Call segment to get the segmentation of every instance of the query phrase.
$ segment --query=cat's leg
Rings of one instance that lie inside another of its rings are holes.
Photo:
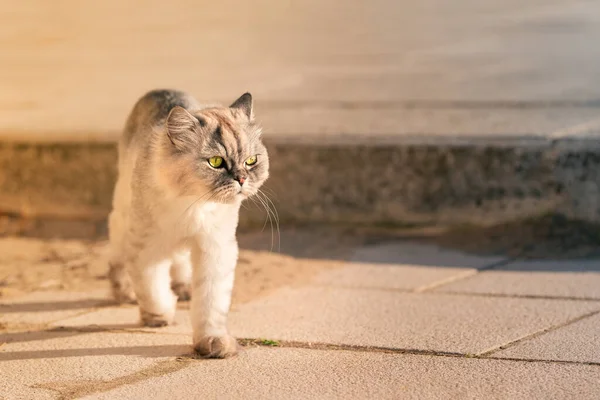
[[[198,238],[192,248],[192,265],[193,269],[192,282],[191,317],[193,332],[193,341],[196,352],[205,357],[218,358],[223,358],[237,354],[238,346],[236,340],[227,331],[227,318],[231,300],[231,296],[234,280],[234,275],[238,252],[237,243],[234,236],[226,240],[207,237]]]
[[[124,244],[125,237],[124,228],[125,222],[123,213],[117,210],[113,210],[109,217],[109,262],[108,260],[109,268],[108,277],[110,281],[113,296],[117,302],[124,303],[133,303],[136,299],[131,280],[126,270],[126,264],[127,256],[124,251],[125,243]]]
[[[171,279],[171,288],[180,301],[188,301],[191,297],[191,282],[192,276],[191,253],[191,249],[187,248],[178,251],[172,256]]]
[[[172,252],[151,240],[140,240],[133,242],[133,252],[137,248],[137,255],[133,257],[127,266],[140,309],[141,320],[144,325],[152,327],[158,327],[170,324],[175,316],[177,297],[172,293],[170,271],[172,263],[170,257]]]
[[[116,259],[111,259],[109,262],[109,270],[108,275],[111,285],[112,293],[115,300],[120,303],[135,303],[136,298],[130,278],[127,272],[125,263]]]

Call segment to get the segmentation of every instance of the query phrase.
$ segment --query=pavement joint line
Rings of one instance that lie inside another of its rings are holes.
[[[590,317],[600,314],[600,309],[584,314],[572,319],[568,320],[561,324],[555,325],[549,327],[527,335],[522,336],[522,337],[509,342],[484,351],[479,353],[477,356],[483,358],[488,358],[499,351],[514,347],[519,344],[557,330],[575,323]]]
[[[382,287],[345,286],[344,285],[328,284],[313,284],[312,287],[327,288],[334,288],[346,290],[368,290],[393,292],[416,295],[447,295],[452,296],[475,297],[500,298],[526,299],[537,300],[577,301],[600,302],[600,298],[590,298],[567,296],[526,295],[493,293],[477,293],[446,291],[433,292],[429,290],[425,291],[417,291],[417,289],[409,289]]]
[[[479,272],[476,270],[474,271],[466,271],[463,273],[459,274],[425,285],[418,287],[412,290],[412,292],[417,293],[421,293],[425,292],[430,291],[436,288],[441,287],[447,284],[462,280],[468,278],[477,274]]]
[[[127,385],[132,384],[176,372],[187,367],[192,362],[192,358],[180,357],[174,357],[163,361],[160,361],[148,367],[138,370],[127,375],[118,377],[107,381],[102,380],[98,381],[94,381],[76,382],[72,385],[64,386],[57,386],[51,382],[46,384],[37,384],[30,387],[41,389],[46,389],[58,392],[60,400],[65,400],[76,399],[90,395],[105,392]]]
[[[553,364],[588,365],[600,366],[600,362],[573,361],[540,359],[518,358],[514,357],[510,358],[492,357],[468,353],[447,352],[431,350],[411,349],[393,348],[374,346],[344,345],[324,343],[293,341],[266,340],[264,339],[238,338],[238,342],[245,348],[252,346],[257,347],[280,348],[293,348],[315,350],[344,351],[348,351],[372,353],[399,354],[453,358],[458,358],[484,360],[492,360],[516,362],[523,362]],[[188,357],[196,358],[193,354]]]
[[[260,347],[283,348],[294,348],[318,350],[331,350],[346,351],[365,352],[378,353],[401,354],[428,355],[432,356],[453,357],[457,358],[466,357],[464,353],[437,351],[433,350],[405,349],[381,346],[367,346],[343,344],[336,344],[316,342],[289,341],[283,340],[272,340],[248,338],[238,338],[238,343],[245,347],[255,346]]]
[[[527,358],[509,357],[503,358],[505,357],[476,357],[479,359],[497,360],[504,361],[530,362],[533,363],[558,364],[577,365],[596,366],[600,366],[600,362],[586,361],[580,361],[558,360],[551,360],[541,359]]]
[[[511,257],[480,267],[474,269],[470,271],[466,271],[465,273],[456,275],[443,280],[438,281],[431,284],[422,286],[418,288],[414,289],[414,292],[421,293],[430,291],[444,286],[448,284],[467,279],[475,276],[481,272],[496,268],[497,267],[506,265],[516,260],[516,257]]]
[[[509,298],[522,299],[545,300],[553,300],[576,301],[596,302],[600,302],[600,298],[579,297],[573,296],[563,296],[541,295],[515,294],[493,293],[475,293],[460,291],[441,291],[439,292],[435,292],[435,294],[443,294],[465,296],[483,297],[496,298]]]

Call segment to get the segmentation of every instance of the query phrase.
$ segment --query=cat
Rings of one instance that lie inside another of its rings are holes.
[[[216,106],[203,107],[189,94],[174,90],[153,90],[137,101],[127,120],[118,148],[118,179],[115,187],[112,210],[109,217],[109,239],[110,245],[109,276],[115,299],[120,302],[138,302],[142,323],[155,328],[171,323],[175,314],[177,299],[191,298],[191,316],[194,350],[202,356],[212,358],[223,358],[237,354],[238,342],[228,333],[227,323],[238,253],[236,234],[240,206],[243,200],[256,194],[269,175],[269,157],[261,139],[261,129],[254,120],[252,95],[246,92],[228,107]]]

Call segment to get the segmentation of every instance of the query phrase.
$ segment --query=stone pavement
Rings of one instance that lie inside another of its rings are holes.
[[[4,249],[4,264],[12,257],[15,268],[4,270],[0,306],[0,399],[143,399],[184,399],[323,398],[364,399],[405,398],[432,399],[495,398],[594,399],[600,392],[600,260],[523,260],[467,254],[418,241],[394,239],[365,241],[323,236],[317,238],[321,245],[310,245],[311,232],[290,234],[279,255],[261,252],[262,237],[242,237],[242,251],[229,327],[244,346],[239,356],[226,360],[198,360],[191,353],[187,304],[181,302],[175,325],[158,329],[138,327],[136,307],[112,305],[106,295],[105,280],[97,279],[95,284],[77,286],[65,274],[65,289],[47,284],[10,290],[12,276],[26,268],[43,273],[25,259],[30,255],[37,263],[64,264],[65,270],[91,261],[81,261],[86,250],[101,260],[102,245],[55,241],[50,244],[33,240],[13,239]],[[28,245],[28,254],[7,249]],[[90,274],[102,279],[101,268]]]

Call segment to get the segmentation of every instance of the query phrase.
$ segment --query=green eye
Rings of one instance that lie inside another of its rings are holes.
[[[257,156],[256,155],[247,159],[245,162],[246,165],[251,166],[255,164],[256,164],[257,160]]]
[[[222,166],[223,164],[223,158],[219,156],[210,157],[208,161],[210,166],[214,168],[218,168]]]

